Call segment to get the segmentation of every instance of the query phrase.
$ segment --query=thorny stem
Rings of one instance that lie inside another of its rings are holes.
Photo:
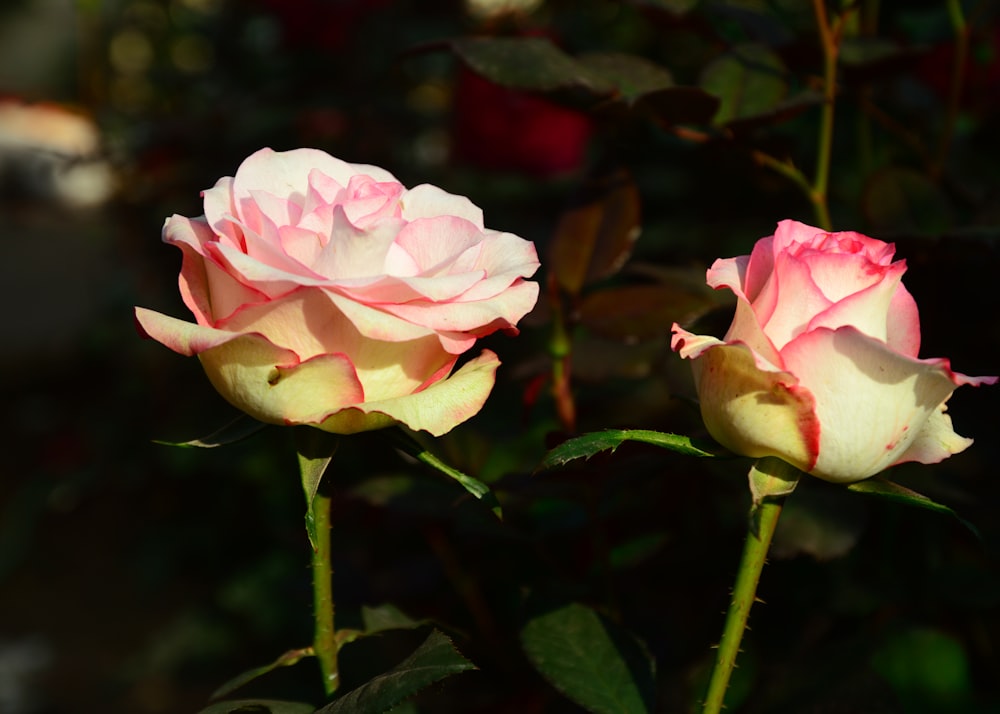
[[[318,491],[312,501],[311,508],[315,525],[316,541],[312,557],[312,567],[314,598],[314,652],[319,662],[323,680],[324,690],[328,698],[336,691],[339,681],[337,655],[338,648],[334,626],[334,604],[332,584],[332,567],[330,555],[331,497]]]
[[[740,643],[745,630],[750,610],[756,599],[756,590],[774,531],[783,506],[783,498],[765,498],[758,508],[757,534],[751,528],[748,532],[730,604],[702,712],[706,714],[719,714],[723,707],[725,695],[740,647]]]

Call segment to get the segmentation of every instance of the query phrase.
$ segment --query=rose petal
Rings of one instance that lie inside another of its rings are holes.
[[[301,220],[304,196],[296,200],[292,200],[284,196],[278,196],[265,190],[257,189],[249,189],[249,197],[239,199],[240,214],[248,226],[267,239],[272,238],[277,232],[277,227],[295,225]],[[268,228],[264,229],[264,218]]]
[[[818,312],[808,324],[807,331],[823,328],[836,329],[842,326],[853,326],[864,334],[888,342],[888,315],[894,296],[901,284],[901,279],[906,267],[904,263],[898,262],[886,268],[880,279],[860,290],[841,299],[825,310]],[[851,272],[852,265],[848,261],[845,265],[845,272]],[[860,283],[858,280],[853,287]]]
[[[339,353],[354,354],[354,350],[361,339],[353,325],[326,297],[321,289],[303,287],[295,290],[280,298],[265,303],[246,306],[218,324],[219,328],[234,333],[258,333],[273,343],[293,351],[301,361],[326,353]]]
[[[775,243],[779,237],[787,238],[786,233],[792,221],[783,221],[778,224],[774,235],[757,241],[753,247],[744,270],[743,289],[747,299],[757,308],[761,321],[767,320],[774,308],[776,301],[776,294],[769,297],[764,295],[774,269]],[[741,256],[733,260],[739,261],[745,257]]]
[[[916,360],[895,352],[882,341],[871,337],[849,325],[834,330],[823,328],[801,335],[782,350],[786,366],[816,397],[816,410],[823,427],[820,454],[813,474],[834,482],[851,482],[870,477],[897,462],[918,436],[926,423],[958,385],[937,360]]]
[[[373,166],[348,163],[319,150],[305,148],[284,152],[277,152],[265,147],[246,158],[238,169],[232,183],[233,203],[239,208],[243,199],[250,197],[253,190],[266,191],[277,196],[283,196],[303,206],[309,189],[310,172],[319,171],[346,187],[353,175],[364,174],[380,181],[396,181],[388,171]]]
[[[711,336],[699,335],[687,331],[678,324],[674,322],[672,329],[671,349],[679,354],[680,358],[693,360],[700,357],[710,347],[725,345],[726,343],[719,339]]]
[[[960,436],[953,430],[951,418],[946,412],[946,400],[925,421],[910,445],[892,465],[908,462],[917,462],[925,464],[934,464],[963,451],[974,443],[972,439]]]
[[[143,336],[154,339],[183,356],[195,356],[205,351],[222,345],[244,335],[186,322],[148,309],[137,307],[134,312],[138,328]],[[271,345],[274,364],[290,364],[299,362],[299,357],[291,350],[274,345],[261,335],[251,335]]]
[[[239,248],[242,244],[240,232],[236,226],[240,222],[235,217],[236,208],[232,196],[232,177],[224,177],[219,179],[213,187],[202,192],[204,208],[204,220],[214,233],[223,238],[231,245]]]
[[[463,332],[472,331],[480,335],[487,334],[481,330],[485,326],[490,326],[492,331],[512,326],[533,308],[537,300],[539,288],[537,283],[518,280],[492,300],[470,302],[456,301],[439,304],[424,302],[400,304],[385,304],[380,306],[383,311],[396,316],[408,322],[438,331]]]
[[[220,327],[235,333],[253,332],[263,335],[273,343],[291,349],[304,361],[323,354],[342,353],[348,356],[354,365],[366,399],[370,401],[407,394],[417,390],[434,374],[454,364],[455,355],[445,351],[436,335],[427,333],[413,340],[388,342],[368,339],[362,336],[354,325],[321,289],[301,288],[277,300],[248,307],[238,312]]]
[[[725,343],[739,342],[747,345],[758,359],[758,366],[766,370],[765,364],[770,365],[770,369],[783,369],[783,362],[779,352],[763,330],[751,305],[745,299],[739,298],[737,302],[733,321],[725,337]]]
[[[776,295],[776,304],[769,317],[765,320],[755,302],[754,309],[763,327],[764,331],[778,350],[797,335],[807,328],[811,318],[830,307],[831,303],[813,281],[807,264],[787,253],[781,253],[775,256],[774,273],[765,290],[770,302],[770,295]]]
[[[887,327],[887,342],[890,347],[901,354],[914,358],[918,357],[921,340],[918,308],[914,299],[904,285],[900,284],[894,294],[888,310]]]
[[[330,281],[319,275],[309,275],[304,269],[297,272],[256,260],[245,254],[226,245],[217,243],[212,245],[211,253],[228,272],[245,285],[253,288],[271,297],[277,297],[292,291],[301,286],[320,286],[329,285]]]
[[[480,252],[484,236],[483,230],[467,219],[451,216],[436,216],[413,220],[401,229],[395,241],[395,250],[402,249],[411,261],[416,267],[416,273],[402,272],[392,274],[401,275],[416,274],[430,276],[445,272],[461,254],[470,249]]]
[[[445,302],[455,300],[482,281],[483,275],[475,273],[440,276],[428,278],[418,277],[410,277],[404,278],[388,277],[356,286],[341,286],[340,292],[362,302],[377,304],[384,303],[404,303],[419,300],[427,300],[433,302]]]
[[[178,280],[179,288],[183,302],[195,316],[197,323],[203,325],[210,325],[213,320],[209,283],[202,245],[213,235],[210,228],[201,221],[174,215],[165,222],[163,230],[163,240],[180,248],[182,252],[182,265]],[[244,289],[239,287],[240,293]]]
[[[450,271],[484,270],[491,277],[503,275],[519,276],[525,278],[531,277],[539,267],[539,261],[534,244],[513,234],[496,232],[487,230],[478,250],[474,252],[470,250],[463,254],[452,267]],[[467,259],[475,259],[467,263]]]
[[[743,297],[749,301],[744,290],[744,285],[746,278],[746,273],[750,260],[750,256],[740,256],[735,258],[723,259],[717,259],[706,273],[706,281],[709,286],[715,289],[728,288],[739,297]]]
[[[386,219],[375,224],[366,229],[355,227],[348,219],[342,206],[337,206],[334,210],[332,231],[328,241],[314,263],[310,266],[314,272],[331,280],[336,280],[384,275],[388,251],[402,227],[401,221],[394,219]]]
[[[352,177],[347,187],[345,200],[341,203],[351,223],[358,227],[367,227],[380,220],[401,217],[401,209],[399,200],[405,189],[397,182],[379,182],[366,175],[357,175]]]
[[[435,186],[428,184],[421,184],[405,192],[401,198],[402,216],[406,221],[414,221],[421,218],[428,218],[442,216],[451,216],[466,219],[482,230],[484,227],[482,210],[466,197],[449,193]]]
[[[278,231],[280,245],[286,255],[296,261],[301,271],[311,273],[307,266],[313,265],[322,251],[325,243],[320,233],[312,229],[299,226],[282,226]]]
[[[324,294],[347,316],[362,335],[368,338],[393,342],[401,342],[416,339],[434,333],[432,329],[402,319],[384,311],[357,301],[332,289],[327,289]]]
[[[864,255],[853,253],[822,253],[813,251],[804,253],[797,258],[807,266],[813,281],[828,300],[835,303],[880,283],[891,269],[899,273],[889,277],[897,283],[905,269],[905,263],[900,261],[893,266],[876,266]]]
[[[266,300],[265,294],[239,281],[220,265],[215,258],[218,245],[211,242],[214,234],[202,219],[189,219],[176,215],[168,219],[163,228],[164,241],[180,248],[183,256],[179,282],[179,288],[183,301],[195,316],[197,323],[203,325],[214,325],[219,319],[224,319],[241,306]]]
[[[180,247],[187,246],[196,254],[204,255],[207,244],[215,242],[218,236],[206,222],[204,218],[189,218],[175,214],[165,220],[162,230],[162,238],[164,242]]]
[[[345,185],[315,168],[309,171],[307,178],[308,188],[303,206],[303,217],[325,207],[330,207],[345,190]]]
[[[229,402],[258,420],[276,424],[295,424],[312,423],[317,414],[364,402],[363,390],[350,359],[344,354],[324,354],[298,364],[275,364],[270,344],[256,335],[240,335],[231,341],[201,353],[199,358],[211,383]]]
[[[278,424],[311,422],[314,415],[364,401],[364,392],[350,359],[342,354],[325,354],[303,362],[292,350],[278,346],[259,333],[237,333],[195,325],[142,308],[135,308],[136,320],[144,334],[187,356],[198,355],[210,381],[227,401],[260,421]]]
[[[316,425],[322,430],[345,434],[380,428],[399,422],[415,430],[425,430],[435,436],[441,436],[480,411],[494,385],[496,370],[500,363],[496,355],[487,349],[478,357],[462,366],[456,373],[418,393],[394,399],[365,403],[330,414]]]
[[[753,457],[776,456],[807,472],[812,469],[819,455],[820,439],[820,421],[816,413],[814,396],[789,372],[761,370],[758,366],[758,358],[743,344],[709,344],[703,340],[691,340],[689,354],[699,354],[692,364],[704,422],[710,434],[721,444],[735,453]],[[689,347],[689,337],[682,335],[681,356]]]

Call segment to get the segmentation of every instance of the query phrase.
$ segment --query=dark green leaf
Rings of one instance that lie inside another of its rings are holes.
[[[478,37],[453,40],[450,44],[454,52],[475,72],[498,84],[511,88],[543,92],[561,89],[582,88],[601,94],[610,94],[614,89],[603,78],[563,52],[547,39],[536,37],[499,37],[495,38]]]
[[[319,710],[315,714],[382,714],[425,687],[450,675],[476,668],[474,664],[461,655],[446,636],[435,629],[413,654],[395,668],[371,680]]]
[[[412,437],[401,429],[394,429],[389,432],[390,437],[403,451],[419,461],[453,479],[465,488],[467,492],[488,506],[497,518],[502,520],[502,509],[494,494],[486,484],[446,464],[424,447]]]
[[[535,37],[458,38],[449,43],[452,50],[474,72],[500,85],[521,90],[550,93],[581,91],[591,104],[596,100],[612,100],[612,106],[639,106],[666,123],[707,123],[716,111],[720,100],[700,88],[674,86],[669,69],[641,57],[624,53],[591,53],[575,58],[563,52],[547,39]]]
[[[569,698],[589,711],[599,714],[644,714],[651,711],[654,685],[654,666],[647,653],[635,639],[590,609],[580,604],[572,604],[531,619],[521,633],[522,646],[533,665],[550,683]]]
[[[249,699],[245,700],[238,700],[218,702],[200,710],[199,714],[312,714],[316,711],[314,705],[301,702],[259,699]]]
[[[276,669],[297,664],[302,658],[313,656],[312,647],[287,651],[269,664],[243,672],[222,685],[210,696],[213,700],[227,695],[251,681]]]
[[[361,613],[363,624],[364,634],[369,635],[389,630],[400,629],[412,629],[427,624],[427,620],[415,620],[404,613],[395,606],[390,604],[383,604],[376,607],[361,606]]]
[[[954,517],[975,535],[977,539],[981,539],[978,529],[947,506],[940,504],[925,496],[903,486],[879,477],[874,477],[865,480],[849,484],[847,488],[852,491],[883,498],[887,500],[936,512]]]
[[[253,419],[245,414],[240,416],[209,435],[205,437],[185,442],[170,442],[154,439],[154,443],[171,446],[186,448],[214,448],[243,440],[251,436],[264,428],[268,425]]]
[[[765,46],[746,43],[712,61],[703,72],[699,86],[722,100],[714,121],[717,125],[724,125],[734,121],[758,116],[769,112],[785,99],[788,88],[785,76],[785,68],[779,56]]]
[[[596,52],[578,56],[577,61],[589,70],[595,76],[602,78],[606,84],[615,88],[619,98],[630,104],[643,95],[672,87],[674,83],[672,76],[668,69],[638,56],[624,53]]]
[[[542,461],[541,468],[553,468],[579,458],[589,458],[599,452],[609,450],[613,452],[625,441],[635,441],[650,444],[691,456],[711,457],[728,455],[721,447],[714,443],[699,440],[696,444],[690,437],[648,430],[623,430],[611,429],[599,432],[594,432],[570,439],[548,452]]]
[[[339,444],[339,437],[311,427],[298,427],[295,432],[297,453],[301,479],[307,507],[305,519],[307,533],[312,547],[316,550],[317,536],[312,506],[322,478]]]

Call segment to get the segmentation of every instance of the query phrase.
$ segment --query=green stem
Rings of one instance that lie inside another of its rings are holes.
[[[824,0],[813,0],[814,7],[823,53],[823,84],[824,102],[821,116],[817,152],[816,172],[812,187],[811,197],[820,227],[826,230],[833,230],[828,208],[828,186],[832,148],[836,91],[836,72],[839,49],[839,27],[831,27],[824,2]]]
[[[324,690],[327,696],[333,695],[338,686],[337,640],[334,625],[334,616],[335,612],[332,585],[332,567],[330,555],[331,498],[318,491],[311,503],[311,511],[315,528],[316,540],[312,558],[312,567],[314,598],[314,652],[319,662],[323,680]]]
[[[751,154],[754,160],[761,165],[769,168],[791,180],[797,187],[801,189],[807,198],[814,203],[812,186],[804,174],[793,164],[788,161],[783,161],[765,152],[758,150],[753,150]]]
[[[711,676],[702,714],[719,714],[723,707],[725,695],[752,605],[756,598],[756,590],[772,537],[782,509],[784,497],[764,499],[757,509],[756,517],[757,533],[751,528],[747,535],[730,606],[728,610],[722,637],[717,652],[717,659]]]

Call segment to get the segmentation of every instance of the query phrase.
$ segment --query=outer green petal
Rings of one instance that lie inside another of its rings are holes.
[[[495,373],[500,363],[495,353],[485,349],[478,357],[462,366],[458,371],[448,378],[433,384],[423,391],[407,396],[360,404],[329,415],[316,423],[319,428],[331,432],[345,434],[382,428],[397,421],[415,430],[425,430],[435,436],[441,436],[479,412],[489,395],[495,382]]]

